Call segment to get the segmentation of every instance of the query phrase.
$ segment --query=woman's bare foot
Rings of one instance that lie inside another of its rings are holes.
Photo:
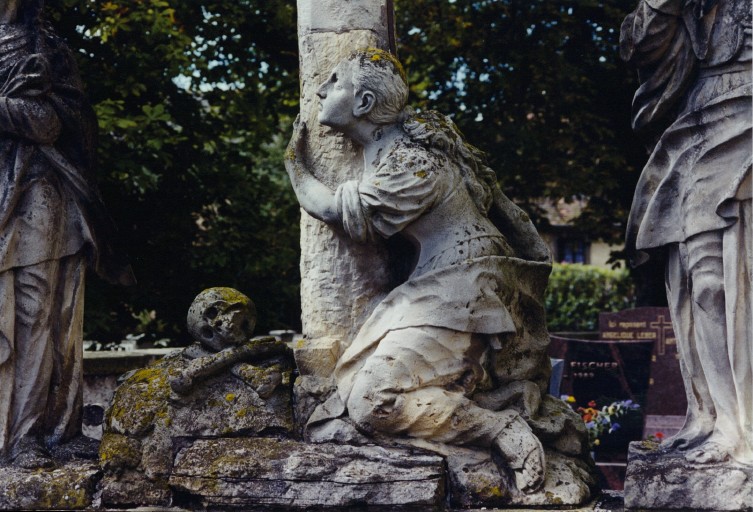
[[[725,444],[710,439],[702,444],[698,447],[688,452],[685,457],[690,462],[702,464],[707,464],[720,462],[724,462],[730,459],[732,451],[730,447]]]
[[[694,420],[687,419],[685,424],[679,432],[661,443],[661,448],[667,450],[672,450],[677,449],[683,451],[696,447],[705,441],[712,433],[714,426],[714,421],[712,417],[707,420],[698,418]]]
[[[517,413],[515,418],[508,424],[507,428],[496,437],[493,443],[493,449],[497,450],[514,474],[516,485],[520,491],[528,494],[536,491],[543,485],[545,478],[545,460],[543,447],[526,422],[525,422]]]

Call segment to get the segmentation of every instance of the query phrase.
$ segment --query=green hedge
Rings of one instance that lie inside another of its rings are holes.
[[[550,331],[593,331],[598,329],[598,313],[618,311],[634,307],[635,302],[634,287],[628,271],[624,269],[612,269],[580,264],[562,264],[554,263],[545,299],[548,327]]]

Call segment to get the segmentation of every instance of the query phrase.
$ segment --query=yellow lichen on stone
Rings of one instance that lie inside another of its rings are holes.
[[[214,287],[201,292],[203,293],[211,290],[218,294],[222,299],[230,303],[241,303],[247,306],[250,302],[250,299],[244,294],[233,288],[227,287]]]
[[[34,483],[42,488],[36,492],[30,491],[39,496],[38,500],[28,509],[51,510],[76,510],[87,509],[91,504],[91,490],[86,473],[73,473],[69,471],[56,470],[47,473]],[[26,488],[20,491],[25,495],[29,495],[30,489]],[[5,490],[7,495],[9,490]]]
[[[482,473],[478,473],[471,477],[475,491],[482,499],[503,498],[509,494],[506,489],[500,487],[498,480],[492,480],[490,479]]]
[[[105,433],[102,438],[99,450],[99,455],[100,465],[105,468],[112,467],[120,469],[125,468],[134,468],[139,465],[141,458],[140,443],[137,439],[129,438],[119,434],[109,433]]]
[[[142,435],[153,427],[155,420],[167,420],[167,411],[168,401],[171,391],[168,379],[169,373],[160,361],[156,364],[137,371],[118,388],[113,399],[113,404],[108,411],[106,421],[105,430],[128,435]]]
[[[494,486],[488,489],[488,495],[491,497],[500,497],[504,496],[504,494],[499,486]]]
[[[236,395],[233,393],[227,393],[225,396],[225,400],[228,402],[232,402],[236,399]]]
[[[403,81],[407,84],[407,75],[400,61],[392,54],[388,51],[372,47],[359,50],[352,54],[351,59],[363,58],[371,62],[381,65],[387,62],[391,63],[396,72],[398,73]]]
[[[547,504],[552,505],[560,505],[564,504],[564,503],[561,497],[554,495],[551,491],[547,491],[546,490],[545,495],[547,502]]]

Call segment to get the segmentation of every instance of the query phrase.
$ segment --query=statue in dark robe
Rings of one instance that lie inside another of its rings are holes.
[[[82,330],[85,269],[90,266],[109,281],[125,284],[134,282],[130,267],[117,261],[108,240],[113,228],[91,179],[96,120],[83,95],[83,87],[70,51],[41,21],[42,0],[12,0],[0,4],[0,453],[5,461],[25,468],[51,464],[48,449],[80,434],[82,403]]]

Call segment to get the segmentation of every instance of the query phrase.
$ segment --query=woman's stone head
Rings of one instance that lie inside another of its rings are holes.
[[[366,91],[370,91],[375,97],[374,107],[366,114],[366,118],[375,124],[389,124],[397,121],[406,105],[408,97],[408,86],[405,72],[401,64],[393,55],[386,51],[372,48],[355,51],[347,60],[351,63],[352,79],[356,96]]]

